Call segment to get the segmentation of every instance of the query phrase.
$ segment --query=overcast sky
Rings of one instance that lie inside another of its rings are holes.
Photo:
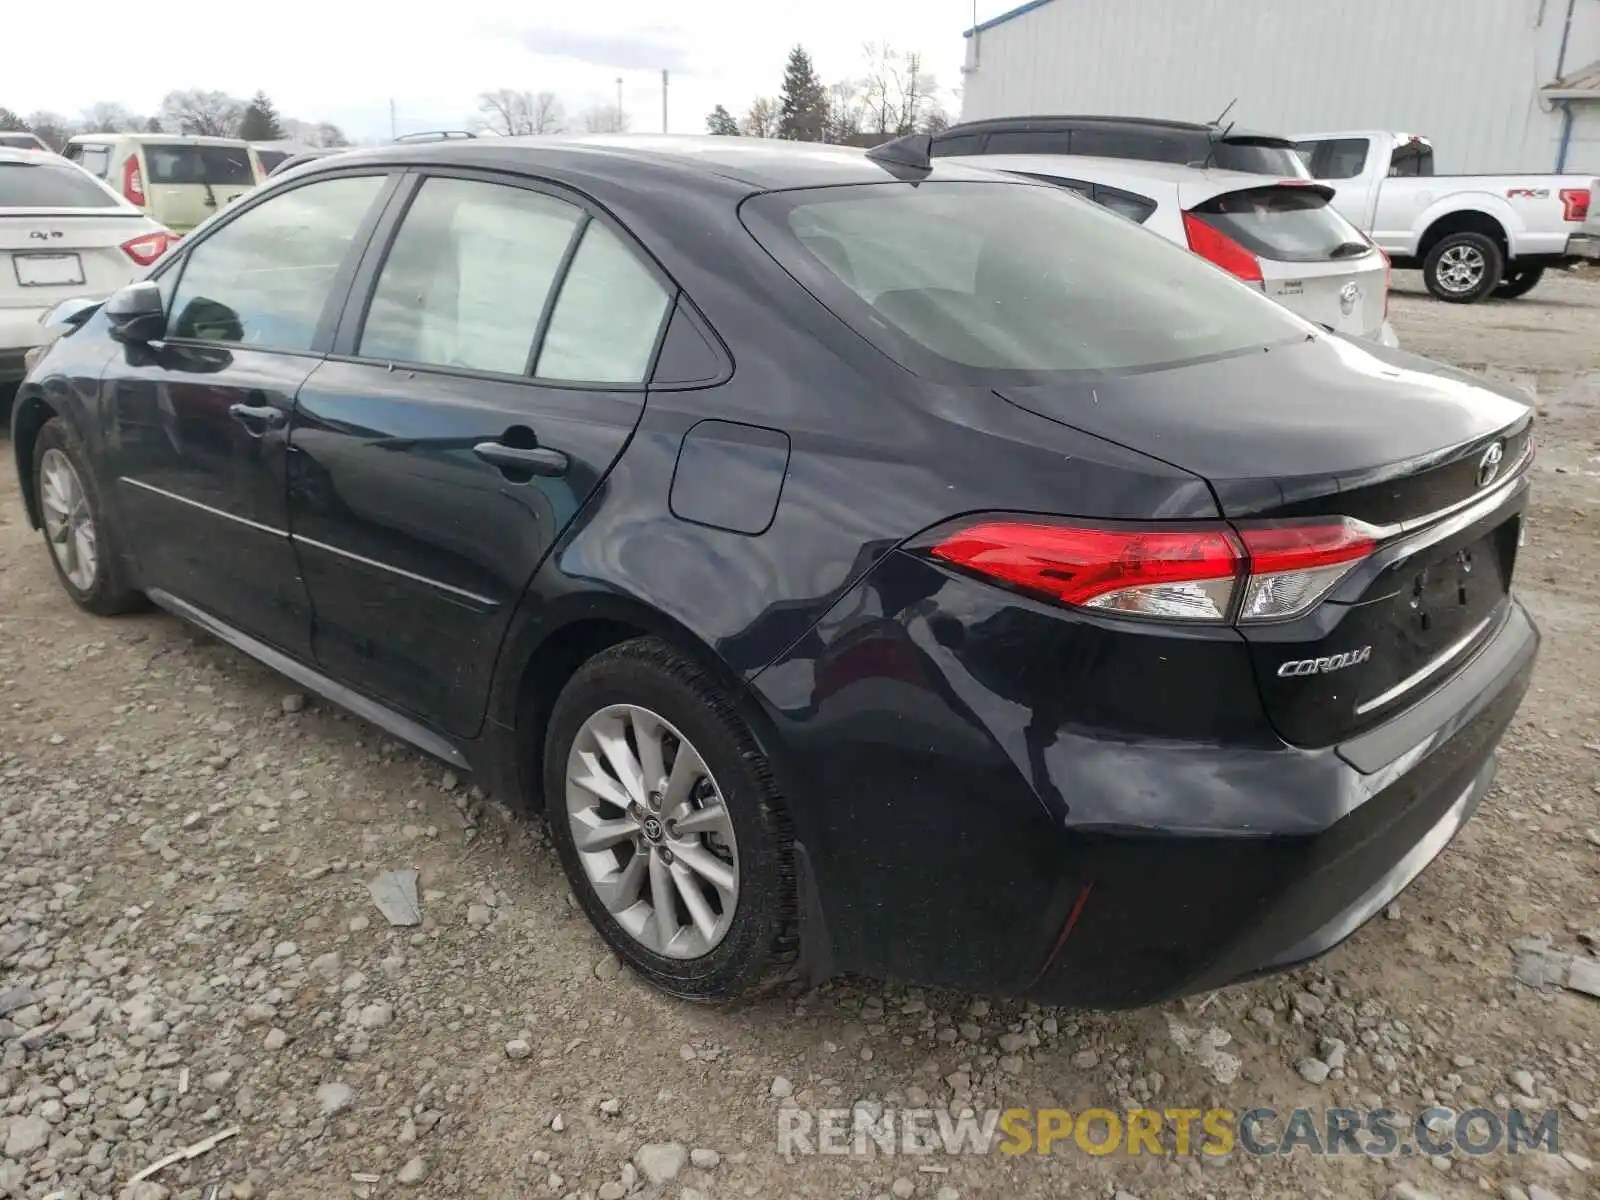
[[[167,91],[182,88],[218,89],[243,97],[264,89],[284,116],[336,122],[354,139],[388,137],[392,97],[399,131],[463,126],[474,114],[477,93],[501,87],[557,92],[570,113],[615,100],[618,75],[634,131],[659,131],[661,114],[660,70],[670,68],[669,116],[671,132],[702,132],[705,114],[719,101],[739,116],[757,94],[776,94],[788,49],[797,42],[808,48],[826,82],[860,74],[862,42],[887,41],[897,49],[920,50],[955,116],[965,31],[971,24],[974,0],[818,0],[771,6],[731,0],[581,0],[568,4],[514,0],[457,0],[441,5],[355,3],[350,0],[271,0],[236,6],[183,6],[171,12],[116,0],[79,0],[70,7],[70,48],[57,52],[47,37],[33,52],[10,55],[0,76],[0,105],[25,113],[45,108],[73,117],[94,101],[117,101],[142,114],[154,112]],[[979,20],[1012,8],[1008,0],[977,0]]]

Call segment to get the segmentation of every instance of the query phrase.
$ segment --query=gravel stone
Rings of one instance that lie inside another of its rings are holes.
[[[632,1162],[647,1182],[658,1185],[675,1179],[687,1161],[687,1153],[682,1143],[647,1143],[636,1150]]]

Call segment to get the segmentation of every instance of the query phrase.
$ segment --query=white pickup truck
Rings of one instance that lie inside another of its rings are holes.
[[[1490,296],[1508,300],[1525,294],[1535,286],[1547,268],[1583,260],[1600,260],[1600,178],[1575,175],[1434,176],[1432,147],[1426,138],[1406,133],[1359,131],[1296,135],[1291,139],[1316,179],[1336,189],[1332,206],[1388,252],[1397,268],[1422,269],[1428,290],[1441,300],[1470,304]]]

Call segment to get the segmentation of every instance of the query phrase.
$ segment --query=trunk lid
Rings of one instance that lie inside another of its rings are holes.
[[[1526,499],[1525,467],[1532,451],[1532,409],[1509,392],[1411,355],[1320,336],[1301,343],[1169,370],[1046,387],[1004,387],[1000,394],[1011,403],[1190,470],[1210,482],[1224,515],[1235,522],[1350,517],[1375,527],[1378,545],[1308,614],[1285,622],[1241,625],[1269,717],[1287,742],[1307,746],[1329,746],[1383,721],[1428,694],[1466,662],[1505,616]]]

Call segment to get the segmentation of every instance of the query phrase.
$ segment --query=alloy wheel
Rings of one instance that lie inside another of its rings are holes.
[[[1472,245],[1457,245],[1449,248],[1441,255],[1436,272],[1440,285],[1452,293],[1463,293],[1470,292],[1481,284],[1487,269],[1487,261],[1481,250]]]
[[[566,768],[566,811],[578,857],[591,888],[618,925],[647,950],[672,959],[694,959],[710,953],[725,937],[733,921],[739,893],[739,861],[733,825],[722,792],[698,751],[678,729],[649,709],[619,703],[597,711],[581,725],[573,742]]]
[[[40,495],[47,537],[62,572],[75,589],[85,593],[93,586],[98,566],[98,539],[85,488],[70,458],[60,450],[51,448],[42,456]]]

